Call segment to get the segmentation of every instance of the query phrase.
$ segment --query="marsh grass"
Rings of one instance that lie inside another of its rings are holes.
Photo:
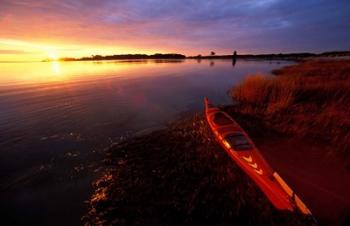
[[[250,76],[242,83],[231,90],[231,95],[234,100],[238,102],[238,108],[235,110],[244,114],[253,116],[264,122],[269,127],[283,133],[322,140],[334,146],[336,150],[349,153],[350,143],[350,61],[310,61],[286,67],[273,72],[276,76],[272,77],[259,74]]]

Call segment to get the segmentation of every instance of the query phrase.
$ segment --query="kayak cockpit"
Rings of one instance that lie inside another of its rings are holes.
[[[252,145],[243,133],[239,132],[233,132],[235,133],[231,133],[226,136],[225,139],[231,146],[235,151],[241,151],[250,150],[254,147]]]

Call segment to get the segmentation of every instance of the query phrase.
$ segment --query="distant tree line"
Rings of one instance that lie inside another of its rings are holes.
[[[99,55],[92,55],[91,57],[73,58],[62,58],[59,60],[66,61],[79,61],[98,60],[112,60],[131,59],[182,59],[186,58],[186,56],[181,54],[172,53],[168,54],[163,54],[158,53],[150,55],[144,54],[130,54],[110,55],[105,56]]]
[[[234,59],[238,58],[243,59],[265,59],[269,60],[280,59],[299,59],[307,57],[311,57],[322,56],[326,57],[343,56],[350,56],[350,51],[338,51],[326,52],[318,54],[305,52],[303,53],[290,53],[268,54],[242,54],[238,55],[237,51],[233,51],[233,55],[216,55],[215,51],[210,51],[209,55],[202,56],[200,53],[196,56],[192,56],[186,57],[185,55],[174,53],[164,54],[158,53],[150,55],[144,54],[131,54],[109,55],[105,56],[99,55],[92,55],[91,57],[73,58],[62,58],[59,60],[66,61],[83,61],[96,60],[94,61],[103,60],[113,60],[136,59],[183,59],[187,58],[204,59]],[[42,61],[50,61],[49,59]]]

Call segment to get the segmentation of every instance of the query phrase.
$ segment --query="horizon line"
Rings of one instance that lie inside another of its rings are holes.
[[[156,53],[149,54],[141,53],[133,53],[117,54],[107,55],[93,54],[89,56],[77,57],[78,58],[72,57],[62,57],[58,59],[51,59],[47,58],[34,60],[1,60],[0,63],[18,63],[41,62],[64,61],[64,59],[80,60],[81,59],[88,58],[86,59],[91,58],[94,56],[108,57],[111,56],[131,56],[144,55],[148,57],[150,57],[158,54],[163,55],[182,55],[186,58],[199,58],[200,55],[202,59],[203,58],[208,57],[213,58],[218,57],[233,56],[233,54],[207,55],[203,55],[199,54],[195,55],[187,55],[179,53],[161,53]],[[239,54],[237,53],[236,57],[243,56],[255,56],[278,55],[296,55],[309,54],[313,55],[332,54],[340,53],[346,54],[350,54],[350,50],[331,50],[331,51],[309,52],[308,51],[304,52],[283,52],[275,53],[277,52],[271,53],[245,53]],[[232,53],[234,52],[233,50]],[[129,58],[124,58],[127,59]],[[141,59],[143,58],[138,58]]]

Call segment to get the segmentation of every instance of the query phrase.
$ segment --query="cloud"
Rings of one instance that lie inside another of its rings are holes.
[[[52,40],[76,44],[80,43],[87,44],[115,46],[126,46],[138,49],[177,51],[192,54],[202,51],[215,50],[228,53],[235,49],[248,52],[294,51],[321,51],[335,49],[350,49],[350,28],[350,4],[345,0],[308,0],[295,2],[294,0],[216,0],[209,1],[185,0],[125,0],[121,1],[107,0],[58,0],[36,1],[32,0],[20,1],[0,0],[0,26],[2,30],[1,38],[9,38],[39,41]]]

